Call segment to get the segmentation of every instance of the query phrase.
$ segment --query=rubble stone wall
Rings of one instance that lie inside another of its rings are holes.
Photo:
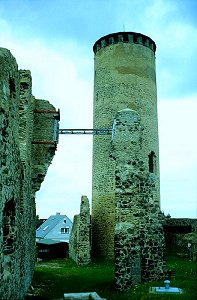
[[[126,289],[142,281],[147,281],[156,280],[163,277],[165,272],[165,262],[164,257],[165,243],[159,203],[154,201],[154,197],[158,170],[154,169],[150,171],[150,167],[146,159],[142,144],[143,136],[144,133],[139,114],[133,110],[127,109],[118,112],[115,119],[114,134],[112,144],[112,157],[115,161],[116,165],[115,176],[115,219],[116,223],[115,232],[115,273],[116,287],[121,290]]]
[[[53,125],[53,115],[50,121],[46,120],[39,124],[39,120],[35,120],[34,112],[43,101],[35,99],[32,94],[31,77],[30,71],[24,70],[19,70],[15,59],[8,49],[0,48],[0,143],[0,163],[1,167],[0,176],[0,254],[0,299],[4,300],[19,299],[23,299],[30,285],[34,270],[35,258],[35,218],[36,214],[35,205],[35,192],[39,189],[40,184],[46,174],[48,167],[55,152],[55,146],[51,151],[51,145],[37,144],[32,144],[38,131],[42,132],[44,128],[47,139],[51,138],[51,128]],[[34,164],[42,152],[39,164],[41,170],[38,174]],[[45,105],[49,110],[53,107],[50,104],[44,101]],[[39,177],[40,172],[42,173],[42,180]]]
[[[82,195],[81,199],[80,214],[74,216],[73,224],[69,239],[69,255],[77,264],[82,265],[87,265],[90,261],[91,242],[90,235],[90,210],[89,201],[87,197]]]
[[[134,224],[125,222],[120,222],[116,224],[115,231],[115,284],[116,288],[120,290],[124,290],[130,288],[130,287],[141,283],[141,253],[139,243],[139,232],[138,228],[136,228]]]

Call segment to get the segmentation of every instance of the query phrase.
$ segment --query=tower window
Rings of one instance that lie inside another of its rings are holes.
[[[156,169],[156,156],[154,152],[152,151],[149,155],[149,172],[151,173],[155,173]]]

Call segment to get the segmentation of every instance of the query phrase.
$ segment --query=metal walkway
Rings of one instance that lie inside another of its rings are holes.
[[[61,134],[85,134],[102,135],[111,135],[112,133],[112,129],[110,128],[103,128],[105,129],[101,128],[103,129],[58,129],[58,133]]]

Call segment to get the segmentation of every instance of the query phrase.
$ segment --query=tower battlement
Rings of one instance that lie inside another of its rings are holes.
[[[100,38],[100,39],[96,41],[93,47],[93,50],[95,54],[101,49],[107,47],[107,46],[122,43],[129,43],[140,44],[151,49],[154,53],[155,55],[156,49],[156,45],[154,41],[150,38],[140,33],[132,32],[116,32],[118,33],[113,33]]]

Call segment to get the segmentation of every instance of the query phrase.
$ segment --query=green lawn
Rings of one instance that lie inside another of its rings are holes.
[[[190,260],[177,257],[175,250],[171,249],[167,256],[167,263],[168,269],[173,269],[176,273],[175,278],[171,278],[171,286],[175,286],[184,290],[185,294],[173,295],[161,295],[149,294],[148,291],[150,286],[163,286],[163,281],[153,282],[139,285],[134,287],[126,292],[119,292],[114,290],[114,279],[113,262],[93,262],[89,265],[85,267],[79,267],[72,261],[70,259],[58,260],[37,263],[32,285],[34,289],[32,293],[34,294],[34,299],[54,299],[63,298],[63,293],[80,292],[97,292],[100,296],[109,300],[123,300],[130,299],[134,300],[159,299],[180,299],[195,300],[197,299],[196,288],[197,275],[196,270],[196,262],[188,261]]]

